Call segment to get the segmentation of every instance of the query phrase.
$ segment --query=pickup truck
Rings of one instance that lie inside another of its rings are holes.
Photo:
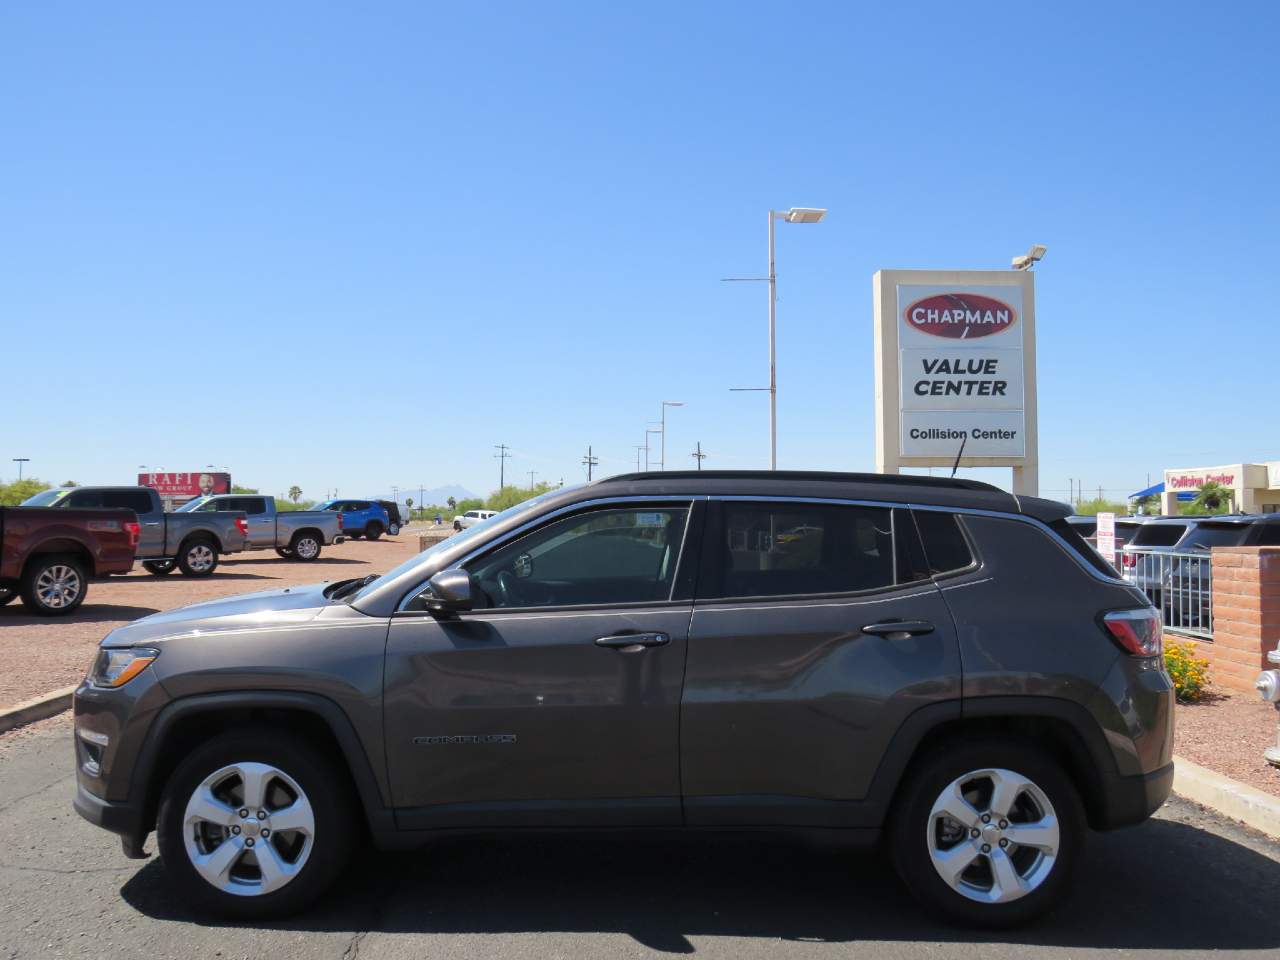
[[[310,562],[320,557],[322,546],[343,543],[343,514],[319,510],[278,512],[275,499],[267,496],[230,494],[201,497],[186,504],[176,512],[199,514],[220,511],[244,511],[248,521],[246,550],[274,548],[282,558]]]
[[[460,531],[471,527],[495,515],[497,511],[480,509],[466,511],[464,514],[454,517],[452,524],[455,531]]]
[[[224,512],[200,514],[165,513],[158,491],[146,486],[125,486],[121,487],[76,487],[45,491],[24,501],[22,507],[87,508],[118,508],[133,509],[142,528],[136,555],[144,568],[154,575],[166,575],[176,567],[186,576],[203,577],[211,575],[217,567],[220,555],[240,552],[244,549],[248,526],[244,512]]]
[[[83,602],[89,578],[126,573],[132,568],[141,531],[134,513],[113,509],[60,510],[0,507],[0,607],[21,595],[25,607],[35,615],[56,616],[69,614]]]

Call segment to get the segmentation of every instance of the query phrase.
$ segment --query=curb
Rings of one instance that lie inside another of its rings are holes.
[[[0,733],[40,720],[54,716],[70,708],[72,704],[72,697],[76,687],[70,686],[17,704],[0,712]]]
[[[1276,797],[1191,762],[1175,755],[1174,792],[1183,797],[1199,803],[1233,819],[1240,821],[1274,839],[1280,839],[1280,797]]]

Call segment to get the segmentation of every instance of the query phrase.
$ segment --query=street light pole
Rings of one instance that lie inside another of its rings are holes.
[[[21,482],[23,470],[23,463],[30,462],[30,458],[20,457],[22,458],[13,458],[13,461],[18,464],[18,481]]]
[[[665,411],[667,407],[681,407],[685,403],[681,401],[666,401],[662,401],[661,418],[661,440],[660,469],[665,470]]]

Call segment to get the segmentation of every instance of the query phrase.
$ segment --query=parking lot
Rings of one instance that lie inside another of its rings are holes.
[[[111,629],[150,614],[204,600],[328,580],[341,580],[386,571],[418,551],[417,532],[407,531],[396,537],[384,537],[377,541],[353,540],[325,549],[318,560],[308,563],[285,561],[271,551],[256,551],[223,557],[216,571],[208,578],[190,578],[176,572],[162,578],[149,575],[136,564],[131,574],[92,582],[85,603],[70,616],[55,619],[30,616],[18,601],[0,608],[0,639],[10,651],[22,650],[23,671],[6,671],[0,678],[0,708],[73,684],[81,680],[99,641]]]
[[[0,849],[0,957],[355,958],[483,957],[487,958],[634,957],[689,954],[729,958],[952,958],[1277,955],[1280,950],[1280,852],[1257,835],[1176,798],[1143,826],[1095,839],[1079,867],[1090,882],[1077,884],[1063,907],[1044,921],[1020,930],[995,935],[943,926],[928,918],[901,888],[887,863],[873,854],[817,847],[786,836],[761,834],[671,833],[512,834],[450,838],[415,852],[360,856],[334,891],[301,916],[264,924],[223,924],[196,917],[175,897],[159,862],[126,860],[115,838],[82,821],[71,809],[70,720],[64,715],[0,737]]]

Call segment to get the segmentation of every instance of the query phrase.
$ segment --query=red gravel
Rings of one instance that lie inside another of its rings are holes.
[[[1262,758],[1264,749],[1276,743],[1278,713],[1274,706],[1242,693],[1220,695],[1195,705],[1180,704],[1176,707],[1175,753],[1193,762],[1276,796],[1280,796],[1280,771]]]
[[[197,580],[175,572],[166,577],[152,577],[136,566],[133,573],[90,583],[85,603],[72,615],[64,618],[28,617],[19,600],[0,608],[0,649],[8,655],[9,669],[0,674],[0,709],[81,681],[99,642],[111,629],[144,616],[202,600],[331,580],[339,580],[385,572],[418,551],[415,530],[374,542],[359,540],[325,548],[320,559],[311,563],[286,562],[271,551],[256,551],[223,558],[213,576]]]

